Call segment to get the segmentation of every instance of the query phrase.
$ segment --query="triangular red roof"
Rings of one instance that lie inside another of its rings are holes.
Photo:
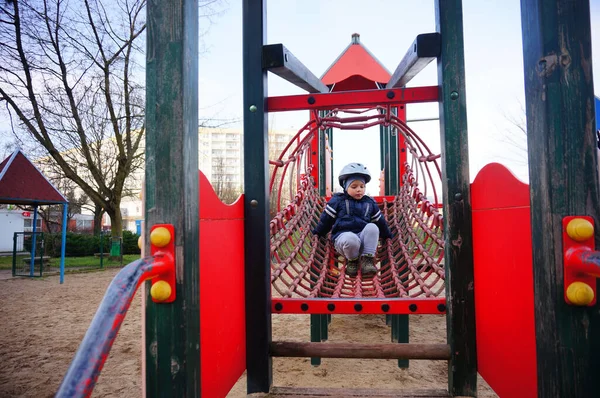
[[[343,83],[349,89],[373,89],[377,88],[375,83],[387,83],[391,77],[390,73],[365,46],[360,43],[360,36],[357,32],[352,35],[352,42],[342,53],[326,71],[321,78],[324,84],[338,86]],[[333,91],[338,91],[335,86]]]
[[[0,164],[0,203],[5,204],[52,204],[67,203],[68,201],[46,178],[24,154],[18,149]]]

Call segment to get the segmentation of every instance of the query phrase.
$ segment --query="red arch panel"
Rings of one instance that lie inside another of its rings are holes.
[[[245,321],[244,250],[244,214],[242,196],[232,205],[223,204],[216,195],[210,183],[203,174],[199,171],[200,207],[200,322],[201,344],[201,387],[202,397],[225,397],[246,368]]]
[[[537,379],[532,261],[529,192],[529,187],[514,177],[510,171],[500,164],[493,163],[484,167],[471,185],[474,261],[475,300],[478,371],[500,397],[521,398],[537,397]]]

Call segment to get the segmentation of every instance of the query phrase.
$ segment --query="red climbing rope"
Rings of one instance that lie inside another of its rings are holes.
[[[438,211],[439,203],[433,177],[440,177],[439,154],[433,154],[421,139],[407,126],[385,108],[374,108],[380,113],[368,115],[366,111],[352,112],[354,116],[342,117],[338,114],[345,111],[335,110],[309,121],[293,138],[277,160],[270,162],[272,169],[270,188],[277,203],[277,212],[270,223],[271,241],[271,281],[273,292],[273,308],[275,312],[337,313],[342,312],[383,313],[439,313],[445,311],[442,216]],[[406,163],[399,194],[393,197],[375,197],[395,236],[379,245],[376,257],[379,271],[374,277],[362,278],[360,273],[355,277],[349,277],[345,271],[345,259],[336,252],[330,239],[318,238],[311,233],[326,203],[326,199],[320,196],[310,176],[310,166],[307,155],[312,135],[319,129],[331,128],[348,129],[363,129],[377,124],[391,125],[404,137],[411,160]],[[285,207],[281,208],[285,181],[289,182],[291,199]]]

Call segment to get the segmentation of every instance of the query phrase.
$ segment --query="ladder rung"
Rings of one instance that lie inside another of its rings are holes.
[[[450,360],[450,346],[446,344],[368,344],[346,343],[323,343],[301,342],[276,341],[271,343],[271,356],[276,357],[310,357],[333,358],[358,358],[381,359],[416,359],[439,360]]]

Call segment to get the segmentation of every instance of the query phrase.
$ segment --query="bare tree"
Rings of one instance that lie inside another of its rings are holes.
[[[49,233],[57,233],[61,231],[62,225],[62,218],[63,212],[62,205],[50,205],[48,206],[42,206],[38,208],[38,212],[45,224]],[[67,216],[67,230],[69,230],[68,226],[75,215],[80,213],[82,207],[89,201],[85,195],[77,196],[76,190],[71,187],[69,190],[62,189],[61,192],[68,199]]]
[[[217,196],[225,203],[233,203],[238,198],[241,193],[241,187],[233,185],[233,183],[228,179],[227,166],[224,157],[216,157],[213,159],[212,170],[212,175],[211,182]]]
[[[288,168],[282,184],[281,181],[283,169],[279,168],[274,181],[273,187],[270,193],[270,201],[269,205],[270,211],[270,216],[273,217],[277,212],[278,203],[281,209],[288,204],[292,199],[296,192],[296,185],[297,169],[298,165],[293,164]],[[276,134],[270,130],[268,148],[270,160],[278,159],[284,145],[275,141]],[[269,177],[271,176],[276,166],[269,164]],[[288,160],[285,156],[283,160]]]
[[[144,97],[143,76],[136,73],[142,54],[143,35],[146,27],[144,14],[145,0],[118,0],[105,3],[101,0],[25,0],[4,2],[0,10],[0,101],[5,101],[14,132],[27,132],[34,141],[40,144],[66,177],[75,182],[93,202],[105,210],[111,219],[113,235],[118,236],[122,233],[120,206],[126,177],[136,168],[142,166],[142,158],[139,148],[144,132]]]
[[[508,145],[512,150],[511,152],[502,156],[513,163],[523,166],[527,165],[528,160],[527,139],[527,128],[525,107],[520,103],[520,111],[517,115],[511,114],[504,114],[504,118],[513,126],[502,133],[501,140],[503,143]]]

